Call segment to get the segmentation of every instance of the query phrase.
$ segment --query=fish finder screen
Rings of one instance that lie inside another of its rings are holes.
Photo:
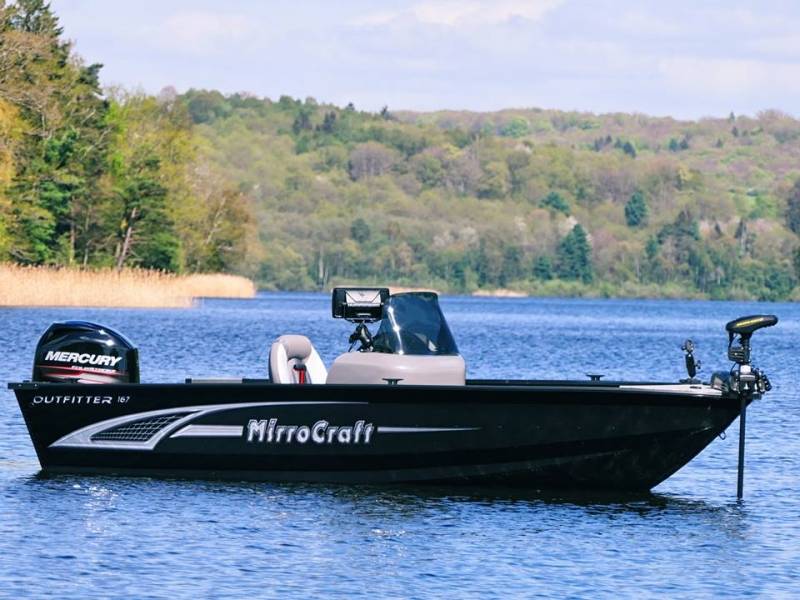
[[[332,296],[332,313],[334,318],[342,318],[353,321],[364,322],[373,322],[381,319],[383,306],[389,295],[389,290],[385,288],[334,288]]]

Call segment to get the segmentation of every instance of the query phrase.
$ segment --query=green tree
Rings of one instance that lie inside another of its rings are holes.
[[[58,20],[50,8],[50,4],[45,0],[17,0],[12,7],[10,22],[12,28],[19,31],[40,35],[55,43],[59,43],[58,39],[64,30],[58,25]]]
[[[495,199],[504,197],[509,192],[509,180],[510,176],[508,167],[505,163],[497,162],[490,162],[484,169],[484,173],[478,183],[478,196],[482,198],[488,198]]]
[[[795,181],[787,199],[786,220],[787,227],[796,234],[800,235],[800,178]]]
[[[104,162],[105,147],[104,124],[107,104],[101,95],[98,78],[100,65],[85,65],[71,53],[70,44],[60,41],[61,29],[48,4],[40,0],[22,0],[0,10],[0,97],[15,106],[26,125],[25,142],[18,149],[18,166],[10,192],[13,216],[11,228],[15,241],[13,255],[19,262],[57,262],[72,263],[86,241],[87,230],[94,226],[94,201]]]
[[[550,191],[540,202],[540,206],[546,208],[568,215],[570,214],[570,207],[566,200],[556,191]]]
[[[169,188],[167,206],[172,223],[173,237],[180,244],[169,249],[169,255],[181,262],[186,269],[193,272],[257,272],[257,267],[250,264],[254,254],[258,251],[258,247],[253,245],[253,211],[250,198],[244,191],[233,189],[228,181],[209,166],[201,162],[197,167],[188,189],[183,189],[184,182],[166,179]]]
[[[318,125],[319,131],[328,134],[334,134],[336,130],[337,120],[337,116],[334,111],[330,111],[325,113],[322,124]]]
[[[422,153],[413,158],[412,167],[417,178],[422,184],[428,187],[434,187],[443,183],[444,171],[442,161],[436,156],[430,153]]]
[[[660,251],[660,244],[655,236],[650,236],[645,245],[645,254],[644,267],[640,276],[641,280],[649,282],[655,282],[659,283],[663,282],[663,269],[659,255]]]
[[[21,139],[23,124],[19,117],[17,109],[9,103],[0,98],[0,261],[9,260],[13,242],[11,233],[13,216],[11,201],[9,194],[9,187],[14,178],[16,169],[15,158],[15,153]]]
[[[523,137],[529,133],[530,129],[529,123],[524,117],[516,116],[511,119],[508,123],[501,128],[501,135],[514,138],[519,138]]]
[[[793,256],[793,265],[795,273],[796,278],[800,281],[800,247],[795,249]]]
[[[630,227],[637,227],[645,225],[648,221],[649,209],[644,195],[641,190],[637,190],[633,194],[625,206],[624,211],[627,225]]]
[[[111,150],[108,166],[111,200],[106,211],[106,227],[112,234],[109,242],[113,249],[113,261],[117,269],[127,266],[153,267],[174,271],[181,270],[184,256],[182,240],[195,235],[202,229],[197,217],[207,210],[207,202],[193,196],[185,166],[192,156],[189,114],[184,105],[164,103],[142,94],[123,94],[115,97],[109,119],[111,131]]]
[[[359,217],[352,222],[350,230],[352,239],[361,244],[367,242],[371,236],[371,230],[369,224],[364,219]]]
[[[523,268],[523,253],[521,248],[516,245],[509,245],[504,248],[503,255],[503,261],[502,274],[500,284],[504,286],[511,282],[520,280],[524,277]]]
[[[217,91],[195,90],[191,89],[184,95],[183,100],[186,105],[191,118],[194,123],[208,123],[220,118],[224,118],[231,114],[232,108],[229,102],[221,93]]]
[[[295,135],[298,135],[304,131],[312,130],[311,117],[313,113],[313,108],[307,105],[302,105],[298,110],[292,125],[292,130]]]
[[[769,263],[764,271],[763,286],[760,291],[760,299],[764,300],[773,301],[782,300],[787,298],[797,282],[792,275],[791,271],[783,265],[773,263]]]
[[[636,158],[637,152],[634,145],[630,141],[626,141],[622,146],[622,149],[624,153],[632,157],[632,158]]]
[[[568,235],[564,237],[558,247],[557,254],[557,272],[560,279],[573,280],[579,280],[585,283],[592,283],[594,276],[591,255],[591,250],[585,230],[580,224],[576,224]]]
[[[546,281],[552,279],[553,275],[552,261],[549,256],[541,255],[535,259],[533,267],[533,275],[535,279]]]

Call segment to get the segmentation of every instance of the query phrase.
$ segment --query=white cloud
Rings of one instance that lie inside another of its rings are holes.
[[[562,4],[564,0],[426,0],[414,4],[405,10],[377,12],[360,17],[353,22],[357,25],[382,25],[406,18],[411,18],[419,23],[452,27],[470,27],[502,24],[518,18],[533,21],[539,20],[548,12]]]
[[[382,11],[359,16],[351,20],[351,24],[357,26],[375,26],[388,24],[400,17],[402,13],[398,11]]]
[[[747,43],[748,48],[754,50],[771,54],[800,56],[800,34],[790,34],[792,35],[775,36],[771,36],[753,40]]]
[[[498,24],[506,22],[516,18],[521,18],[535,21],[560,4],[562,0],[491,0],[487,2],[473,1],[455,1],[441,0],[420,3],[413,6],[412,11],[418,20],[425,23],[445,25],[449,26],[462,25]]]
[[[630,34],[665,37],[670,37],[685,34],[686,30],[686,24],[674,19],[668,19],[661,15],[649,14],[640,10],[624,13],[617,21],[616,25],[622,30]]]
[[[709,59],[690,57],[663,59],[659,64],[659,70],[669,86],[682,88],[686,94],[696,95],[701,94],[723,95],[730,94],[759,94],[766,90],[774,91],[778,90],[794,92],[800,92],[800,64],[771,62],[748,59]]]
[[[730,26],[737,27],[749,32],[782,30],[793,25],[792,21],[787,19],[786,15],[770,11],[765,7],[759,9],[753,10],[749,8],[741,8],[719,9],[708,13],[716,22]]]
[[[154,41],[159,45],[193,54],[204,54],[217,51],[224,46],[239,44],[252,38],[257,30],[254,23],[244,15],[206,11],[192,11],[173,14],[157,27],[151,29],[146,33],[154,37]]]

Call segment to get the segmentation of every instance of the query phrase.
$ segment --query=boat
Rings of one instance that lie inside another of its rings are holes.
[[[347,349],[327,368],[307,336],[283,334],[271,345],[267,378],[255,379],[190,379],[175,383],[141,383],[137,348],[120,333],[92,322],[70,321],[51,324],[37,345],[32,380],[8,384],[16,395],[43,473],[86,473],[361,484],[416,483],[496,485],[543,489],[553,488],[648,491],[687,464],[742,415],[738,493],[742,488],[746,407],[770,389],[769,377],[750,363],[750,338],[756,330],[777,324],[775,315],[753,315],[728,322],[730,371],[715,372],[706,383],[699,380],[691,340],[683,346],[688,377],[676,382],[605,381],[597,374],[586,380],[491,380],[466,378],[466,366],[434,292],[391,293],[385,288],[335,288],[332,295],[332,316],[355,324]]]

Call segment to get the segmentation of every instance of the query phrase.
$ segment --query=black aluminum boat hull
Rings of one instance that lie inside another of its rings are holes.
[[[490,484],[543,488],[649,490],[680,469],[728,427],[739,414],[740,398],[697,386],[562,382],[472,382],[465,386],[277,385],[263,382],[167,384],[121,384],[97,386],[45,383],[12,383],[44,473],[83,472],[291,481],[358,483],[388,483],[411,482]]]

